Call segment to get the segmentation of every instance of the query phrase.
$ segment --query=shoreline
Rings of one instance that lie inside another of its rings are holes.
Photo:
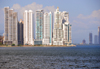
[[[38,46],[3,46],[1,45],[0,47],[76,47],[76,45],[69,45],[71,46],[64,45],[60,46],[52,45],[53,46],[48,45]]]

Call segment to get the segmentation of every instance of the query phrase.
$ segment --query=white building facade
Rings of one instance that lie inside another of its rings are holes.
[[[29,45],[34,45],[33,38],[33,14],[32,10],[26,11],[28,10],[25,10],[24,15],[24,45],[28,44]]]
[[[14,12],[14,10],[9,8],[10,7],[5,7],[4,10],[4,42],[2,43],[9,45],[13,44],[17,45],[18,43],[18,36],[17,38],[18,34],[17,29],[18,28],[17,23],[18,23],[17,12]]]
[[[51,45],[52,43],[52,13],[50,12],[48,13],[44,13],[44,27],[43,31],[44,29],[44,33],[43,44],[46,45]]]
[[[64,33],[63,37],[64,45],[71,45],[72,42],[71,37],[71,24],[69,22],[69,13],[65,11],[62,12],[62,17],[63,29],[63,35]]]
[[[54,13],[54,23],[53,36],[53,45],[63,45],[63,26],[62,22],[61,11],[60,13],[58,6],[56,10]]]

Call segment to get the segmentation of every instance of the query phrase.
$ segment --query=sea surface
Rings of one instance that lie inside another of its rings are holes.
[[[0,47],[0,69],[100,69],[100,46],[99,46],[93,45],[95,46],[84,46],[68,47]]]

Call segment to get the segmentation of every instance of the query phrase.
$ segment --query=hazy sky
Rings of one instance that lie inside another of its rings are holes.
[[[37,9],[45,9],[43,10],[47,12],[51,11],[54,12],[58,5],[60,11],[68,11],[69,13],[69,20],[72,25],[72,39],[73,43],[81,43],[84,38],[88,44],[89,40],[89,32],[92,32],[93,34],[93,39],[95,34],[96,36],[98,33],[97,34],[98,28],[99,25],[100,27],[100,0],[0,0],[0,35],[4,33],[4,15],[3,8],[7,6],[8,6],[18,12],[18,19],[23,19],[23,11],[25,10],[29,10],[29,9],[33,10],[34,13]]]

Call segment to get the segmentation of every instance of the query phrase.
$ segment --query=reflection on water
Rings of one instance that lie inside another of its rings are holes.
[[[0,69],[77,69],[75,68],[79,69],[81,68],[85,69],[89,69],[93,68],[94,69],[100,69],[100,47],[98,46],[78,46],[76,47],[6,47],[8,48],[4,47],[0,47]]]

